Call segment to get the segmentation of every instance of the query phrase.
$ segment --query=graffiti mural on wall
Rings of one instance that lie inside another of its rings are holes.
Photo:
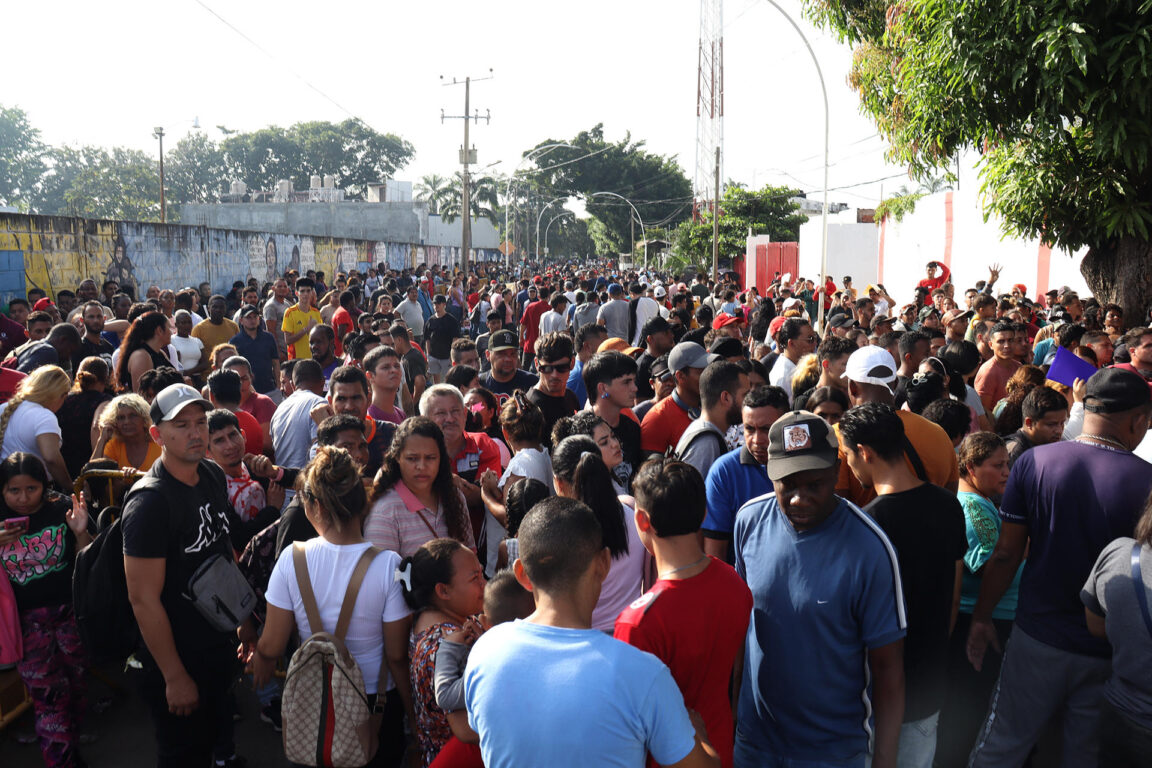
[[[293,267],[299,271],[320,270],[330,277],[339,271],[364,270],[383,261],[390,269],[401,269],[423,263],[450,266],[459,263],[459,248],[336,238],[245,232],[191,226],[90,220],[75,218],[0,214],[0,291],[0,303],[6,304],[12,296],[24,296],[29,288],[41,288],[54,298],[58,290],[75,288],[85,279],[114,280],[141,295],[150,284],[171,287],[197,286],[207,280],[215,292],[227,292],[234,281],[255,277],[263,283]],[[473,261],[494,261],[503,259],[498,250],[473,250]]]

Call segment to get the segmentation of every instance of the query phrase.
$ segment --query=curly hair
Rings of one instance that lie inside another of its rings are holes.
[[[443,509],[450,537],[461,542],[466,541],[468,528],[471,524],[467,509],[453,479],[452,462],[447,450],[442,431],[437,424],[427,417],[417,416],[405,420],[398,428],[375,479],[371,499],[373,503],[394,487],[402,478],[399,458],[410,438],[415,436],[429,438],[436,442],[439,454],[438,470],[432,486]]]

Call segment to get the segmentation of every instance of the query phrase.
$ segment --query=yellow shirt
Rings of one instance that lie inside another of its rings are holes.
[[[231,339],[239,333],[239,328],[232,320],[224,318],[220,325],[214,325],[207,319],[195,325],[191,332],[191,336],[200,339],[204,346],[204,354],[208,356],[217,345],[229,343]]]
[[[298,305],[293,305],[285,311],[281,329],[286,335],[298,333],[306,329],[311,319],[317,324],[321,324],[323,321],[319,311],[314,308],[307,312],[300,309]],[[311,359],[308,334],[304,334],[293,344],[287,345],[289,359]]]
[[[132,466],[129,461],[127,453],[127,446],[117,437],[111,437],[105,445],[104,452],[104,457],[115,461],[119,467]],[[144,472],[148,471],[156,460],[161,457],[161,446],[149,440],[147,454],[143,463],[136,468]]]

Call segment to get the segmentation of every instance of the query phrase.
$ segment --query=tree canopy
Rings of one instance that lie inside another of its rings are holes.
[[[1147,0],[1076,2],[1069,0],[975,0],[959,6],[946,0],[805,0],[808,13],[856,47],[850,79],[865,109],[891,144],[890,159],[906,164],[918,179],[946,169],[962,149],[981,151],[980,174],[988,212],[1001,216],[1008,234],[1042,238],[1047,243],[1071,249],[1090,247],[1082,269],[1095,294],[1144,315],[1152,295],[1147,266],[1152,257],[1152,157],[1152,16]],[[1141,274],[1127,274],[1116,266],[1131,265],[1134,255]]]
[[[629,251],[633,234],[637,242],[645,238],[638,223],[633,228],[630,223],[636,220],[629,203],[609,195],[594,195],[598,192],[611,192],[626,198],[634,205],[645,226],[665,226],[674,225],[691,215],[692,185],[675,157],[659,155],[646,150],[644,141],[632,139],[630,133],[617,143],[606,140],[602,123],[567,140],[545,139],[525,155],[549,144],[564,143],[573,146],[554,148],[539,156],[534,170],[521,171],[516,178],[526,180],[523,187],[545,202],[560,196],[584,196],[587,212],[601,223],[604,227],[590,227],[588,231],[600,253]]]
[[[767,234],[774,241],[798,241],[799,228],[808,218],[798,211],[798,206],[790,199],[804,194],[798,190],[784,187],[767,186],[758,190],[749,190],[730,182],[722,196],[718,229],[720,255],[724,257],[745,252],[748,233]],[[673,238],[676,254],[693,262],[711,264],[713,217],[710,210],[702,210],[699,219],[683,221],[675,231]]]

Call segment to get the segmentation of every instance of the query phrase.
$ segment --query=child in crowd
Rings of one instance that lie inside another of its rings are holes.
[[[499,543],[496,571],[512,566],[518,556],[518,545],[517,536],[520,523],[535,504],[549,497],[552,493],[551,486],[531,478],[521,478],[509,486],[506,492],[507,524],[507,537]]]
[[[397,573],[403,585],[405,599],[415,614],[409,641],[410,672],[415,720],[414,728],[421,753],[421,765],[428,768],[452,734],[445,712],[437,705],[434,694],[435,658],[444,637],[475,623],[474,616],[483,610],[485,579],[478,559],[473,551],[456,539],[438,538],[425,543],[411,556],[404,559]]]
[[[546,485],[551,483],[553,473],[551,460],[542,443],[545,420],[539,407],[528,401],[522,390],[516,390],[501,408],[500,421],[505,439],[514,452],[509,465],[499,477],[493,470],[487,470],[481,477],[481,492],[488,514],[484,517],[488,547],[487,563],[492,564],[487,570],[487,575],[495,574],[498,546],[507,537],[507,514],[504,489],[521,478],[535,479]]]
[[[527,618],[535,609],[531,593],[522,587],[511,570],[502,570],[485,586],[484,601],[484,613],[476,620],[469,620],[464,628],[445,636],[436,655],[435,670],[435,698],[437,706],[446,714],[454,736],[446,743],[431,768],[482,768],[483,764],[479,747],[461,740],[470,738],[465,707],[464,676],[468,655],[472,645],[481,634],[492,627],[506,622]]]

